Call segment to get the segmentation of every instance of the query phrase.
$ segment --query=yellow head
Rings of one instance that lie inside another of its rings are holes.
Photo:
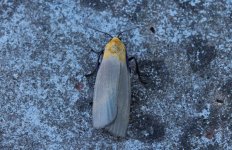
[[[110,57],[114,57],[118,58],[119,61],[126,63],[126,53],[125,46],[122,42],[118,37],[115,37],[113,38],[109,41],[105,47],[103,59],[108,59]]]

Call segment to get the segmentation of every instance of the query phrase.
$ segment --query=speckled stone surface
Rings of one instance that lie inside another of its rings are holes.
[[[232,0],[167,0],[163,1],[131,0],[108,1],[104,0],[56,1],[27,1],[1,0],[0,5],[0,149],[129,149],[232,149]],[[134,70],[136,65],[131,63],[132,96],[130,120],[126,138],[120,138],[114,137],[104,130],[93,129],[92,122],[92,101],[95,76],[87,78],[83,75],[92,71],[97,60],[96,54],[90,52],[91,48],[97,51],[102,50],[109,39],[106,35],[93,31],[85,26],[90,26],[114,35],[118,32],[129,28],[142,25],[147,25],[142,28],[136,29],[122,35],[122,40],[126,45],[129,56],[135,56],[138,60],[143,77],[150,83],[143,85],[139,82]],[[154,27],[154,33],[149,30]]]

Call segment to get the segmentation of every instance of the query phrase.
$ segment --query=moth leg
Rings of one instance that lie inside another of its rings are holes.
[[[92,49],[91,48],[91,52],[92,52],[99,55],[103,53],[104,50],[103,50],[99,52]]]
[[[136,73],[138,74],[138,78],[141,83],[143,84],[147,84],[148,83],[142,80],[140,71],[137,61],[135,57],[130,57],[128,60],[129,62],[133,60],[134,60],[136,67]]]
[[[105,50],[103,50],[99,52],[95,51],[92,49],[91,50],[91,51],[99,55],[98,56],[97,62],[93,71],[87,74],[84,75],[87,77],[89,77],[93,75],[94,73],[95,75],[95,73],[98,69],[100,65],[100,60],[103,54],[103,51]]]

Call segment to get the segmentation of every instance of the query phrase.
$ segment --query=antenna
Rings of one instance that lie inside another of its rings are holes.
[[[149,26],[149,24],[145,24],[147,25],[137,26],[129,29],[123,30],[125,31],[118,32],[117,37],[120,38],[120,36],[124,33],[132,30],[138,28],[146,26]],[[89,26],[85,26],[85,27],[96,31],[107,35],[111,37],[112,38],[114,37],[112,35],[108,33],[97,29]],[[153,27],[150,28],[151,32],[153,32],[154,34],[155,31]]]
[[[127,32],[134,29],[141,27],[142,26],[138,26],[133,28],[127,29],[118,33],[117,36],[118,37],[120,37],[122,33],[123,34],[125,32]]]
[[[106,32],[101,31],[92,27],[85,26],[88,28],[94,30],[98,32],[103,33],[111,37],[112,38],[114,37],[110,34]]]
[[[150,26],[152,27],[150,27],[151,32],[155,33],[155,31],[154,27],[151,26],[152,25],[152,23],[147,23],[144,25],[137,26],[129,29],[127,29],[118,33],[117,36],[119,39],[120,37],[124,32],[128,32],[129,31],[137,28]]]

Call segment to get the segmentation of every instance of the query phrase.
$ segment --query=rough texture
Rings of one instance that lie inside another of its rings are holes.
[[[1,0],[0,5],[0,149],[115,149],[232,149],[232,14],[232,0],[226,0],[168,0],[164,1],[132,0],[120,0],[116,2],[103,0],[57,1],[24,1]],[[131,63],[132,72],[131,76],[132,82],[132,99],[130,120],[126,138],[117,138],[102,130],[95,130],[92,126],[92,106],[93,88],[95,76],[87,78],[83,75],[92,70],[97,60],[96,54],[90,52],[91,47],[97,51],[102,50],[110,37],[85,27],[90,26],[114,35],[120,31],[140,25],[148,25],[123,34],[122,39],[126,45],[129,56],[137,57],[144,80],[148,81],[147,85],[142,85],[134,74],[135,64]]]

